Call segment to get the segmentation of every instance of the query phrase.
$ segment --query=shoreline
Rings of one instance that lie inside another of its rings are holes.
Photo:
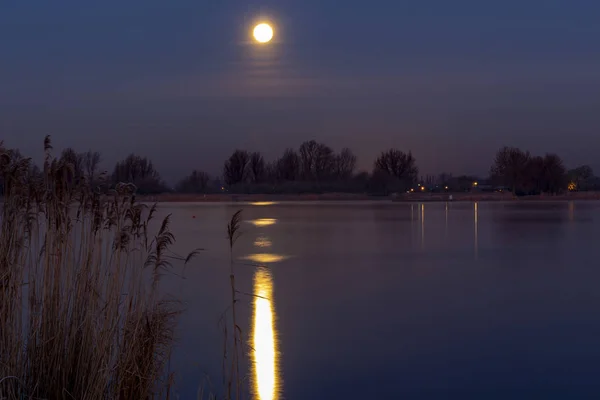
[[[432,193],[424,194],[416,193],[396,195],[381,196],[362,194],[340,193],[306,194],[185,194],[174,194],[168,193],[156,195],[139,195],[138,200],[145,202],[172,203],[231,203],[240,202],[247,203],[280,202],[351,201],[402,202],[406,203],[417,202],[496,202],[500,201],[509,202],[519,202],[546,201],[562,202],[579,200],[594,201],[600,201],[600,192],[580,192],[557,195],[541,195],[516,197],[509,193],[462,193]]]

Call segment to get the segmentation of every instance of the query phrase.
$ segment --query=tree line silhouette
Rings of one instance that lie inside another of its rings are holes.
[[[561,158],[555,154],[547,154],[544,156],[533,156],[528,152],[512,147],[504,147],[497,152],[490,174],[492,180],[507,187],[515,194],[534,194],[547,193],[554,194],[559,193],[568,188],[568,178],[566,169]]]
[[[225,160],[222,169],[222,176],[211,176],[202,170],[195,170],[183,178],[173,188],[166,185],[151,160],[133,153],[116,163],[111,173],[99,170],[102,155],[94,151],[78,152],[71,148],[63,149],[58,162],[68,164],[72,173],[69,179],[87,181],[92,188],[101,185],[115,185],[120,182],[134,183],[139,194],[155,194],[170,192],[202,194],[215,193],[311,193],[334,192],[365,193],[383,195],[414,191],[417,187],[421,191],[507,190],[516,195],[555,194],[570,190],[600,190],[600,182],[590,167],[586,165],[567,171],[561,158],[555,154],[536,156],[515,147],[503,147],[496,153],[488,177],[464,176],[455,177],[447,173],[432,176],[420,177],[416,160],[411,151],[404,152],[393,148],[382,152],[374,161],[371,172],[356,172],[357,157],[348,147],[336,152],[328,145],[312,140],[301,143],[298,149],[288,148],[276,160],[266,161],[261,153],[237,149]],[[19,150],[5,148],[0,141],[0,153],[10,154],[12,159],[23,158]],[[40,174],[40,168],[33,166],[30,174]],[[473,182],[480,182],[475,189]]]
[[[281,156],[271,161],[266,161],[261,153],[237,149],[225,160],[222,171],[222,180],[210,178],[205,172],[196,170],[176,184],[175,191],[187,193],[207,193],[213,191],[225,191],[233,193],[277,193],[330,192],[334,191],[345,192],[363,192],[383,194],[406,190],[418,180],[418,168],[410,150],[406,153],[396,149],[391,149],[381,153],[374,163],[373,172],[356,172],[357,158],[350,148],[344,148],[338,153],[325,144],[312,140],[302,143],[298,149],[287,148]]]

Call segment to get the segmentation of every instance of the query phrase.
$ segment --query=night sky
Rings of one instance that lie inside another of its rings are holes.
[[[235,147],[261,151],[270,159],[308,139],[322,140],[338,150],[347,145],[357,153],[361,169],[369,169],[377,153],[391,146],[413,151],[423,174],[444,172],[486,174],[498,146],[515,145],[536,153],[559,152],[569,167],[587,163],[600,170],[600,5],[597,0],[513,0],[495,1],[469,0],[358,1],[310,0],[219,1],[186,0],[92,1],[2,0],[0,6],[0,137],[8,145],[40,158],[43,136],[51,134],[57,151],[66,146],[102,151],[105,169],[132,151],[150,157],[170,183],[196,168],[218,174],[224,160]],[[249,41],[252,24],[266,18],[275,24],[276,40],[265,47]]]

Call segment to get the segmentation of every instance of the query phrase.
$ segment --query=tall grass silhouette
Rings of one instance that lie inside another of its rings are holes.
[[[32,166],[31,160],[15,156],[0,145],[0,172],[4,190],[0,227],[0,399],[18,400],[27,399],[150,399],[164,396],[169,385],[164,370],[172,345],[174,324],[181,309],[177,302],[163,297],[160,290],[162,275],[171,268],[174,261],[188,263],[196,251],[182,258],[170,250],[175,239],[169,228],[169,216],[157,222],[157,231],[152,230],[156,207],[136,202],[134,185],[123,183],[110,190],[104,177],[100,177],[98,186],[93,188],[83,179],[75,177],[73,165],[52,157],[50,138],[46,137],[44,144],[45,157],[43,171],[37,172]]]
[[[225,340],[224,357],[224,362],[226,361],[229,353],[230,362],[228,374],[224,364],[224,378],[226,379],[227,393],[227,399],[234,399],[239,400],[243,393],[242,384],[243,378],[240,372],[240,358],[243,353],[243,347],[242,330],[238,323],[236,315],[237,291],[235,283],[234,262],[234,257],[233,252],[234,246],[241,233],[241,209],[232,215],[227,227],[227,238],[229,242],[230,256],[230,272],[231,306],[231,329],[233,333],[231,340],[231,351],[227,352],[227,346],[229,343],[226,323],[224,326],[224,336]]]

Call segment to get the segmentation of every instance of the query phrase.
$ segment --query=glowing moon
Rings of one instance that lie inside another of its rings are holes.
[[[266,43],[270,41],[273,37],[273,30],[271,26],[269,24],[265,23],[261,23],[256,26],[253,31],[253,35],[256,40],[260,43]]]

